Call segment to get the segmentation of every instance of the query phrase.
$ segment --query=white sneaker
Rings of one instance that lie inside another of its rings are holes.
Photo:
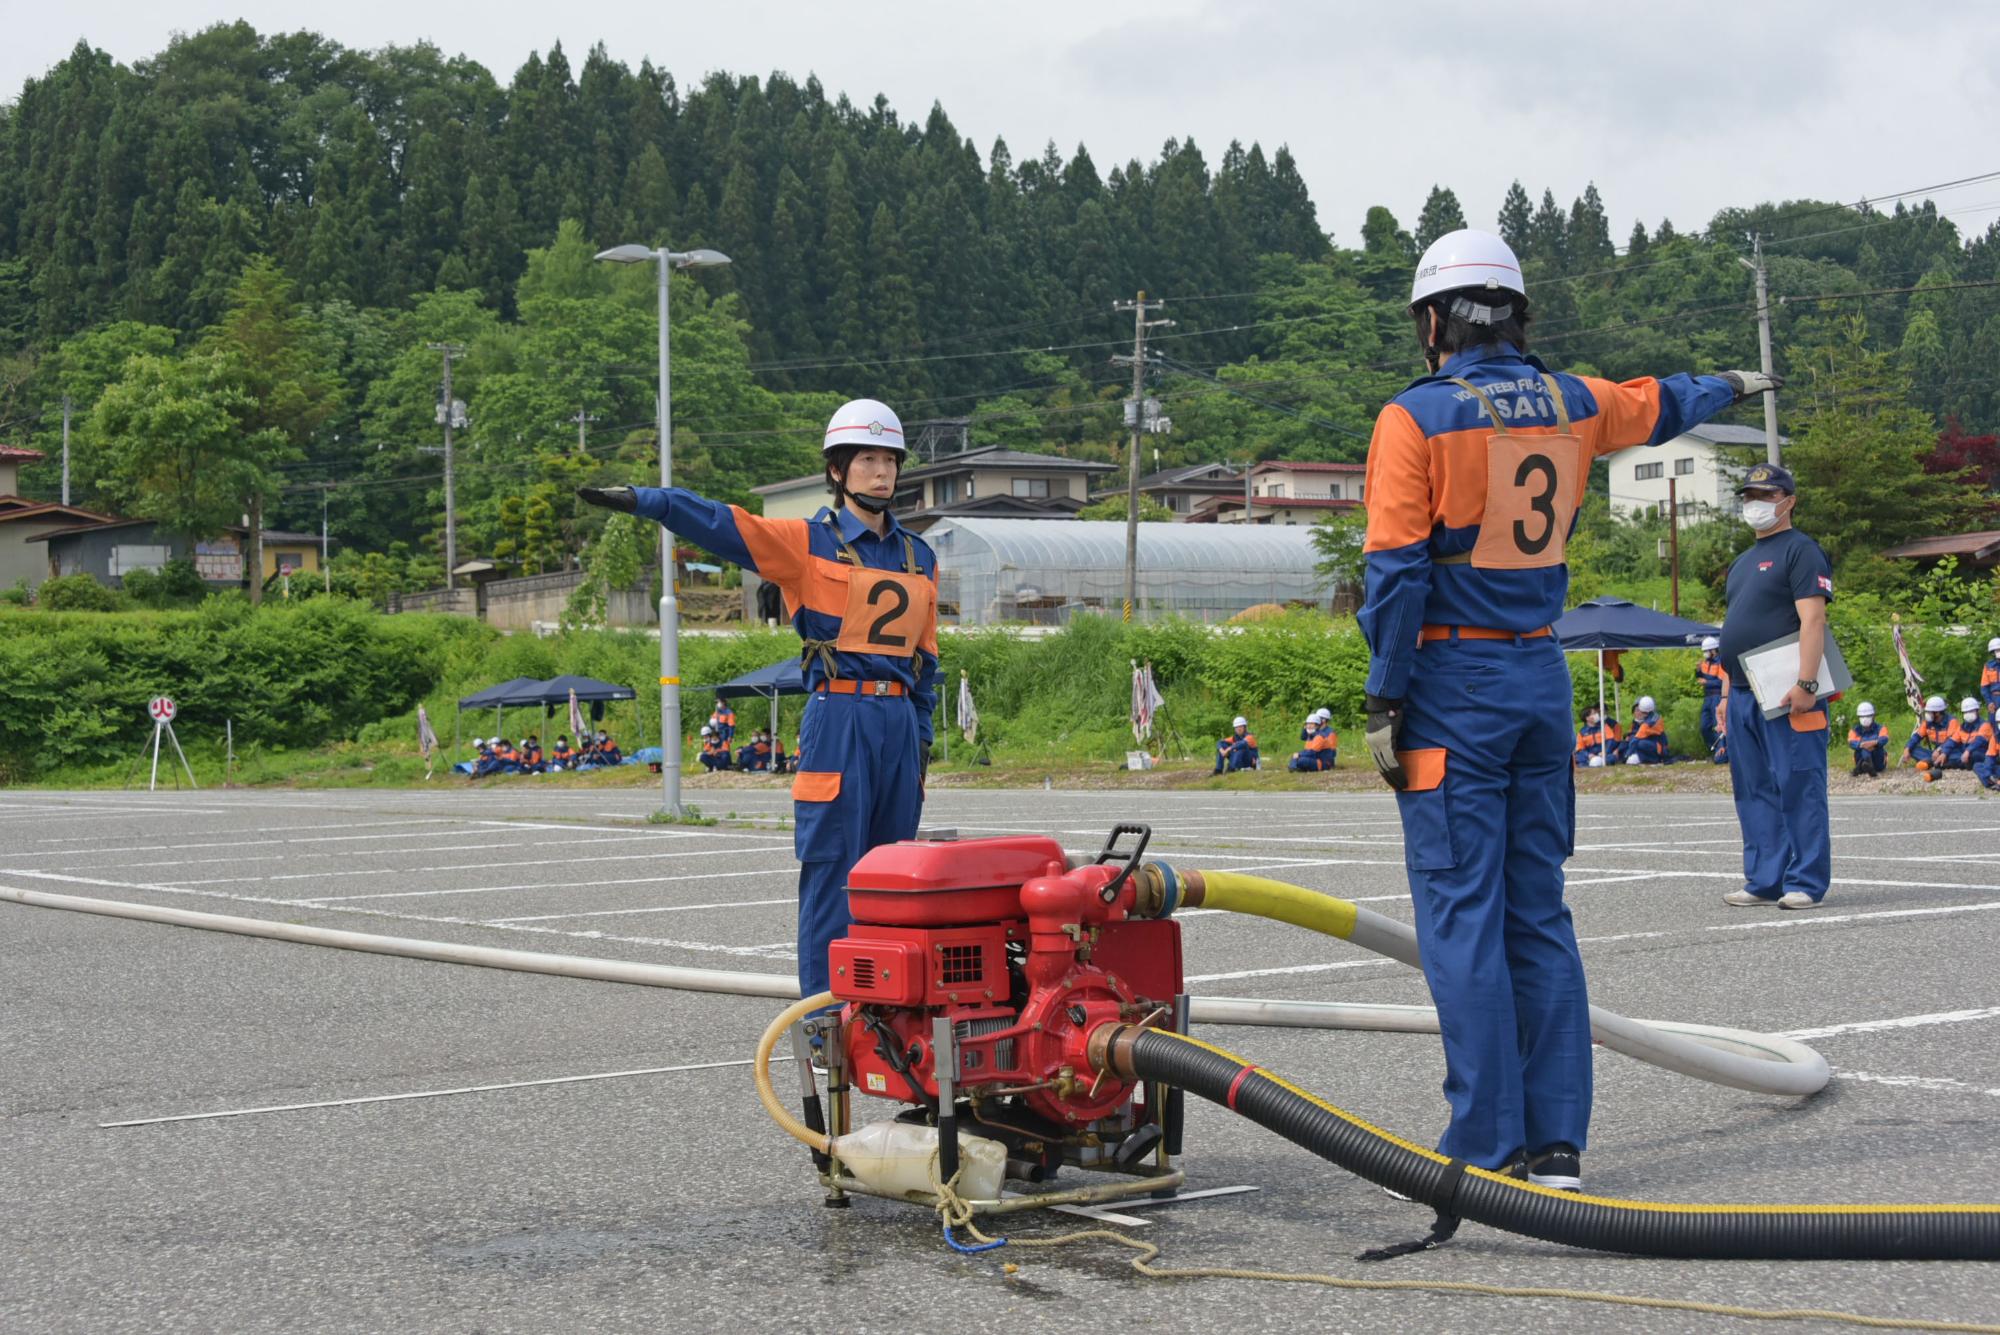
[[[1818,908],[1821,902],[1800,891],[1791,891],[1782,896],[1778,902],[1779,908],[1789,910],[1803,910]]]
[[[1726,904],[1737,907],[1748,907],[1771,906],[1782,901],[1759,896],[1746,889],[1738,889],[1726,893],[1722,898]]]

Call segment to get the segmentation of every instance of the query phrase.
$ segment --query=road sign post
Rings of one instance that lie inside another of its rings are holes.
[[[156,791],[162,735],[169,741],[188,776],[191,788],[199,788],[172,726],[178,711],[175,701],[171,697],[161,696],[148,701],[147,713],[154,723],[154,732],[151,747],[151,772],[148,791]]]

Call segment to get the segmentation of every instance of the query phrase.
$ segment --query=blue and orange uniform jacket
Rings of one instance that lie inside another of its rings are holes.
[[[722,742],[727,743],[733,740],[736,718],[733,708],[723,705],[713,711],[708,722]]]
[[[1666,729],[1656,714],[1650,721],[1637,722],[1625,749],[1627,754],[1649,755],[1664,759],[1667,751]]]
[[[1539,361],[1510,347],[1491,344],[1457,353],[1435,374],[1418,379],[1396,396],[1377,418],[1366,469],[1365,593],[1358,619],[1373,656],[1365,690],[1383,698],[1404,697],[1423,626],[1430,624],[1529,633],[1551,626],[1564,609],[1568,578],[1563,562],[1515,569],[1472,564],[1484,517],[1492,509],[1517,535],[1528,560],[1547,552],[1551,536],[1568,538],[1592,460],[1627,447],[1662,443],[1731,406],[1734,392],[1721,377],[1678,375],[1621,382],[1549,372]],[[1545,374],[1556,382],[1577,446],[1576,455],[1555,461],[1557,467],[1514,474],[1508,492],[1489,498],[1487,449],[1495,428],[1478,396],[1451,382],[1459,377],[1486,393],[1513,434],[1558,435],[1560,415],[1544,384]]]
[[[1864,726],[1858,723],[1849,730],[1848,743],[1851,749],[1858,753],[1867,750],[1882,750],[1886,748],[1888,733],[1886,727],[1879,722]]]
[[[1935,725],[1921,718],[1906,745],[1906,758],[1921,760],[1934,755],[1946,739],[1949,729],[1943,725]]]
[[[1715,659],[1711,659],[1704,655],[1695,666],[1695,672],[1705,694],[1718,696],[1722,691],[1727,678],[1727,671],[1720,662],[1719,656]]]
[[[2000,709],[2000,659],[1989,658],[1983,666],[1979,686],[1979,695],[1986,705],[1990,720]]]
[[[1940,762],[1949,766],[1969,768],[1994,750],[1994,731],[1991,725],[1983,720],[1970,727],[1960,719],[1953,718],[1941,737],[1937,758]]]
[[[881,538],[846,510],[822,509],[812,520],[770,519],[675,488],[637,488],[637,513],[779,586],[792,624],[807,647],[802,666],[808,692],[822,690],[830,679],[899,683],[915,707],[919,745],[927,752],[933,740],[937,674],[936,599],[937,560],[931,548],[890,516]]]
[[[575,762],[576,754],[571,748],[563,744],[559,744],[550,752],[550,760],[553,765],[568,767]]]
[[[1576,765],[1588,765],[1590,756],[1600,754],[1600,747],[1607,760],[1617,759],[1622,753],[1621,734],[1614,720],[1596,728],[1586,727],[1579,728],[1573,760]]]
[[[530,745],[522,750],[519,757],[520,762],[525,769],[539,769],[543,763],[543,753],[539,747]]]

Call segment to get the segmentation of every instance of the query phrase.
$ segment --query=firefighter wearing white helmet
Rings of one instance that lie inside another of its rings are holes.
[[[1718,716],[1720,703],[1723,697],[1727,674],[1720,662],[1720,638],[1708,635],[1701,640],[1701,654],[1695,666],[1695,673],[1703,694],[1700,728],[1704,746],[1711,755],[1716,751],[1721,732]]]
[[[1573,832],[1569,672],[1550,628],[1566,604],[1565,548],[1592,462],[1611,452],[1670,439],[1777,383],[1752,371],[1614,381],[1555,372],[1528,355],[1532,286],[1510,248],[1494,234],[1464,228],[1432,243],[1412,276],[1409,310],[1428,374],[1408,385],[1379,414],[1368,455],[1364,601],[1358,617],[1373,656],[1365,687],[1369,755],[1398,796],[1423,964],[1440,1016],[1452,1120],[1439,1145],[1448,1156],[1491,1170],[1525,1159],[1531,1179],[1544,1186],[1576,1187],[1591,1105],[1591,1039],[1584,973],[1560,887]]]
[[[1669,744],[1666,729],[1653,696],[1641,696],[1635,705],[1631,732],[1624,745],[1623,752],[1626,765],[1666,764],[1669,754]]]
[[[1218,741],[1214,774],[1259,768],[1258,740],[1248,729],[1248,719],[1239,715],[1232,720],[1231,731]]]
[[[810,519],[767,519],[679,488],[585,488],[578,495],[591,504],[638,514],[777,585],[802,643],[802,671],[810,699],[800,728],[798,767],[793,786],[796,855],[801,863],[797,971],[804,996],[828,990],[827,946],[848,927],[846,875],[869,848],[915,836],[923,799],[937,696],[936,554],[900,524],[891,510],[907,448],[898,414],[876,399],[855,399],[837,409],[822,432],[822,455],[832,503]]]
[[[1978,692],[1984,704],[1988,721],[2000,723],[2000,637],[1990,638],[1987,647],[1988,659],[1983,663]]]
[[[1881,775],[1887,767],[1889,735],[1885,726],[1877,721],[1875,707],[1869,702],[1864,701],[1858,706],[1855,724],[1850,728],[1848,744],[1853,754],[1853,776],[1873,777]]]
[[[1945,698],[1933,694],[1925,701],[1923,712],[1918,720],[1905,749],[1905,757],[1928,782],[1934,758],[1949,729],[1948,707]]]
[[[1980,699],[1968,696],[1961,701],[1959,717],[1951,720],[1926,772],[1926,779],[1934,781],[1939,771],[1946,769],[1979,770],[1991,764],[2000,749],[1993,727],[1983,716]]]

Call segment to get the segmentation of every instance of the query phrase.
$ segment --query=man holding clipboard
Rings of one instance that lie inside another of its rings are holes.
[[[1732,907],[1818,908],[1828,889],[1831,868],[1827,782],[1829,726],[1825,697],[1841,689],[1826,661],[1832,646],[1826,630],[1826,608],[1834,593],[1830,565],[1819,544],[1791,526],[1797,488],[1791,472],[1777,464],[1759,463],[1750,469],[1739,489],[1744,517],[1759,537],[1729,569],[1721,647],[1732,788],[1744,844],[1745,886],[1723,896]]]

